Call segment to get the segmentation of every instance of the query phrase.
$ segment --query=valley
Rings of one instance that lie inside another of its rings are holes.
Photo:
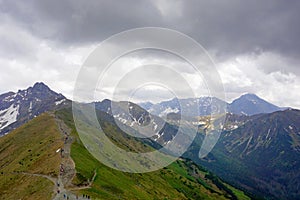
[[[71,102],[65,98],[58,101],[57,94],[41,83],[32,88],[38,88],[34,95],[27,91],[23,101],[10,99],[7,108],[19,106],[23,110],[36,110],[37,115],[32,116],[31,112],[21,112],[15,116],[23,121],[2,126],[6,130],[13,130],[0,138],[0,148],[1,198],[10,199],[22,198],[33,199],[60,199],[68,197],[72,199],[85,199],[89,196],[93,199],[235,199],[297,199],[300,176],[299,171],[300,166],[299,157],[300,142],[299,131],[300,111],[293,109],[280,110],[252,115],[235,114],[227,112],[225,116],[221,114],[212,116],[206,115],[195,116],[192,114],[183,118],[173,104],[164,103],[164,107],[170,112],[164,112],[166,116],[157,116],[150,113],[142,107],[131,102],[114,102],[107,100],[93,104],[82,104],[88,108],[95,106],[98,119],[107,138],[120,148],[130,152],[151,152],[169,143],[179,131],[178,126],[183,119],[185,124],[181,130],[188,136],[191,129],[197,132],[196,136],[191,146],[179,159],[168,166],[156,171],[147,173],[128,173],[109,168],[97,160],[84,144],[76,129],[73,118]],[[213,128],[212,124],[220,117],[225,119],[223,129],[218,142],[211,152],[205,157],[200,159],[198,154],[207,130]],[[40,104],[36,109],[26,99],[39,99],[45,92],[50,95],[45,101],[39,100]],[[140,135],[152,134],[157,132],[149,138],[140,138]],[[211,105],[206,103],[204,109],[200,103],[200,109],[211,111],[207,108]],[[4,95],[4,99],[11,94],[15,97],[15,92]],[[191,100],[185,100],[181,103],[190,104]],[[134,134],[128,136],[124,131]],[[32,91],[31,87],[27,90]]]

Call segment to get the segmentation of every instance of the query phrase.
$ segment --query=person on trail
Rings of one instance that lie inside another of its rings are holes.
[[[60,153],[61,157],[63,157],[63,154],[64,150],[65,149],[61,148]]]

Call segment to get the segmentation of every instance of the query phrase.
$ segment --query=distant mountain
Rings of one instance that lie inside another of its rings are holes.
[[[245,94],[243,95],[237,99],[236,99],[230,104],[229,105],[229,111],[235,114],[253,115],[261,113],[270,113],[281,110],[281,108],[266,101],[254,94]]]
[[[154,104],[150,102],[143,102],[139,104],[137,105],[139,105],[143,108],[147,110],[149,110]]]
[[[163,101],[159,103],[153,104],[149,102],[145,102],[138,104],[152,114],[165,118],[168,114],[172,113],[176,113],[180,114],[182,110],[181,107],[186,111],[183,115],[187,115],[190,117],[205,116],[210,115],[213,113],[217,114],[219,113],[230,112],[234,114],[243,115],[253,115],[261,113],[271,113],[276,111],[283,110],[283,109],[264,100],[254,94],[245,94],[240,97],[229,104],[226,102],[214,97],[203,97],[197,98],[179,99],[175,98],[167,101]]]
[[[204,159],[199,160],[198,155],[199,147],[201,144],[201,137],[197,142],[193,144],[186,156],[196,161],[203,166],[207,167],[219,176],[234,185],[244,189],[261,198],[268,199],[299,199],[300,195],[299,189],[300,185],[300,110],[289,109],[284,111],[279,111],[268,114],[262,114],[251,116],[240,116],[231,114],[227,116],[226,127],[213,151]]]
[[[18,127],[33,118],[37,116],[46,111],[57,109],[70,103],[64,96],[53,91],[47,86],[43,83],[37,83],[32,87],[30,87],[24,90],[20,90],[16,93],[10,92],[0,95],[0,136],[5,134],[17,127]]]
[[[226,111],[227,103],[217,98],[213,97],[202,97],[198,98],[193,98],[181,99],[175,98],[171,100],[161,102],[156,104],[152,104],[148,102],[138,104],[152,114],[165,118],[169,113],[176,113],[184,115],[189,117],[204,116],[209,115],[212,113],[223,113]]]

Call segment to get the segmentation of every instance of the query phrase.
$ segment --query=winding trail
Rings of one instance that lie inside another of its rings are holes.
[[[96,169],[92,178],[92,179],[87,182],[89,183],[85,186],[79,187],[71,183],[76,174],[75,164],[71,157],[71,146],[73,142],[73,137],[70,135],[71,131],[69,127],[60,119],[52,112],[48,113],[54,118],[60,132],[61,136],[61,140],[63,141],[63,145],[58,153],[60,154],[61,158],[61,163],[59,167],[59,172],[58,177],[42,174],[37,174],[25,172],[9,172],[9,174],[20,174],[28,176],[33,176],[45,178],[51,181],[54,185],[53,190],[53,194],[52,199],[55,200],[68,200],[66,199],[73,200],[83,200],[92,199],[80,195],[77,191],[85,189],[91,188],[92,185],[97,175]]]
[[[87,186],[82,187],[78,187],[72,184],[72,181],[76,174],[75,165],[75,164],[71,157],[71,145],[73,141],[73,139],[71,135],[70,136],[71,131],[69,127],[60,119],[58,118],[53,114],[51,115],[54,117],[59,130],[62,136],[62,139],[65,145],[61,148],[64,150],[60,152],[61,156],[61,160],[60,171],[58,178],[54,179],[55,183],[54,189],[55,193],[53,200],[68,199],[88,199],[81,196],[77,196],[74,192],[71,191],[76,191],[90,188],[96,176],[96,170],[92,179]],[[50,180],[48,176],[44,177]]]

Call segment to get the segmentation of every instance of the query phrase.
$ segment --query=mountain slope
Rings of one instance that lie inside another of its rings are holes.
[[[56,118],[63,119],[68,126],[73,130],[70,137],[73,142],[71,149],[71,155],[75,163],[76,171],[76,175],[73,179],[72,184],[68,189],[72,194],[82,196],[82,194],[89,195],[93,199],[165,199],[249,199],[242,192],[237,190],[226,184],[212,174],[197,166],[192,161],[184,160],[179,160],[169,166],[155,172],[140,174],[134,174],[126,173],[111,169],[102,164],[93,157],[82,144],[74,128],[72,117],[72,113],[70,109],[65,109],[56,112]],[[61,160],[61,156],[56,150],[62,147],[64,139],[61,135],[59,128],[53,115],[46,113],[39,116],[13,131],[11,133],[0,138],[0,199],[51,199],[56,192],[54,185],[47,177],[51,179],[58,176]],[[152,147],[138,140],[133,140],[129,141],[121,131],[114,128],[116,126],[110,121],[106,121],[108,117],[104,114],[99,117],[106,125],[108,137],[120,141],[122,147],[128,150],[144,151],[151,150]],[[127,143],[122,146],[122,141]],[[91,179],[91,186],[88,186]]]
[[[87,180],[92,178],[95,170],[97,175],[91,188],[80,192],[88,194],[95,198],[106,199],[193,199],[248,199],[241,191],[236,190],[228,186],[215,176],[196,165],[192,161],[184,160],[179,160],[165,168],[154,172],[139,174],[124,173],[107,167],[102,164],[94,158],[85,148],[79,139],[76,139],[72,146],[72,157],[75,161],[77,174],[73,182],[76,185],[84,185]],[[129,137],[116,127],[115,122],[109,119],[106,113],[100,113],[99,118],[103,129],[108,137],[114,142],[118,141],[119,146],[128,151],[134,151],[144,152],[153,149],[147,142]],[[71,111],[67,109],[57,111],[57,116],[65,121],[65,123],[73,129],[74,138],[78,138],[73,122]]]
[[[0,95],[0,136],[3,135],[16,128],[33,118],[37,116],[46,111],[58,109],[70,103],[64,96],[53,91],[47,86],[43,83],[37,83],[32,87],[30,87],[25,90],[20,90],[16,93],[10,92]]]
[[[122,130],[126,130],[126,132],[134,133],[138,136],[143,135],[141,136],[146,136],[153,141],[161,145],[165,145],[174,138],[178,131],[178,127],[169,123],[163,119],[157,116],[150,113],[138,105],[131,102],[124,101],[118,102],[111,101],[106,99],[101,102],[97,102],[89,105],[95,106],[96,110],[103,112],[102,115],[105,113],[107,114],[106,117],[108,121],[115,122],[115,126],[118,125]]]
[[[9,134],[0,138],[0,199],[52,199],[54,183],[47,179],[40,176],[35,176],[34,174],[48,175],[52,177],[57,177],[60,163],[60,157],[56,150],[61,147],[63,143],[54,119],[48,114],[43,114],[13,131]]]
[[[200,164],[208,168],[218,175],[236,186],[245,189],[258,197],[269,199],[299,199],[300,175],[300,111],[290,109],[283,111],[279,111],[269,114],[263,114],[246,117],[244,115],[242,119],[237,119],[239,116],[231,117],[229,124],[233,122],[240,124],[233,129],[224,130],[217,144],[211,153],[205,159],[199,160],[197,154],[199,144],[194,144],[187,156],[196,160]]]

